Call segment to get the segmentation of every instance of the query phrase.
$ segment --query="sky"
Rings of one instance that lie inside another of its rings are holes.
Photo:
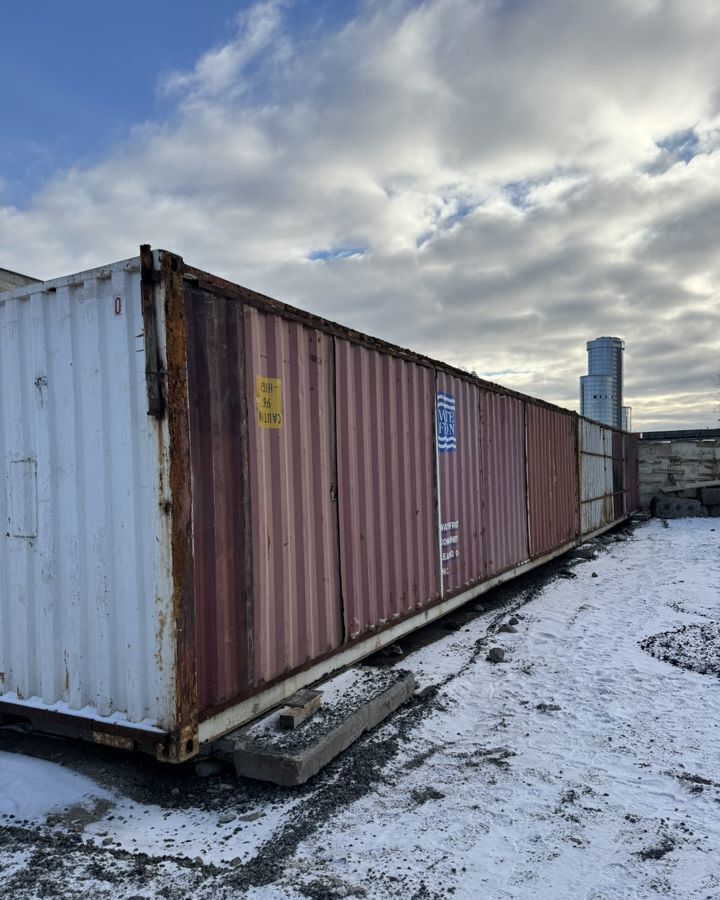
[[[196,266],[326,317],[475,372],[490,380],[577,410],[580,375],[586,372],[585,342],[603,334],[625,339],[625,403],[632,405],[634,429],[718,427],[720,416],[720,52],[720,5],[714,0],[424,0],[263,0],[256,2],[127,1],[118,9],[90,0],[38,1],[3,8],[3,63],[0,85],[0,266],[46,279],[136,255],[141,242],[172,250]]]

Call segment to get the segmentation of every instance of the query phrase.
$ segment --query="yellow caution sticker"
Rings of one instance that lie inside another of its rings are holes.
[[[263,428],[272,429],[280,429],[282,425],[282,395],[280,379],[256,375],[256,404],[258,425]]]

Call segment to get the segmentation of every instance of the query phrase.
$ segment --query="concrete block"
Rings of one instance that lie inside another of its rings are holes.
[[[354,669],[323,685],[323,705],[314,717],[293,731],[278,731],[272,715],[243,731],[232,743],[232,757],[238,775],[286,786],[302,785],[348,747],[364,733],[377,725],[411,696],[416,688],[415,676],[404,670],[366,670]]]
[[[702,488],[700,492],[700,499],[703,504],[707,506],[711,506],[720,505],[720,487],[709,487],[707,488]]]
[[[568,559],[574,559],[591,560],[595,558],[596,554],[596,547],[590,545],[586,545],[581,547],[575,548],[569,551],[566,555]]]
[[[653,500],[652,509],[655,516],[667,519],[672,519],[690,517],[707,517],[708,513],[707,509],[698,500],[677,498],[673,496],[657,495]]]

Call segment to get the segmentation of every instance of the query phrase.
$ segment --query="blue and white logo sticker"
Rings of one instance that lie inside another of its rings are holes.
[[[456,433],[456,424],[455,399],[453,395],[442,392],[437,392],[437,439],[439,452],[453,452],[457,450]]]

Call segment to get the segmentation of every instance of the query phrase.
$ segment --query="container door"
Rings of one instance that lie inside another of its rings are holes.
[[[246,391],[248,412],[250,491],[250,516],[252,531],[252,633],[253,665],[250,674],[255,686],[263,685],[335,650],[342,641],[335,436],[333,339],[317,330],[247,306],[245,310]]]

